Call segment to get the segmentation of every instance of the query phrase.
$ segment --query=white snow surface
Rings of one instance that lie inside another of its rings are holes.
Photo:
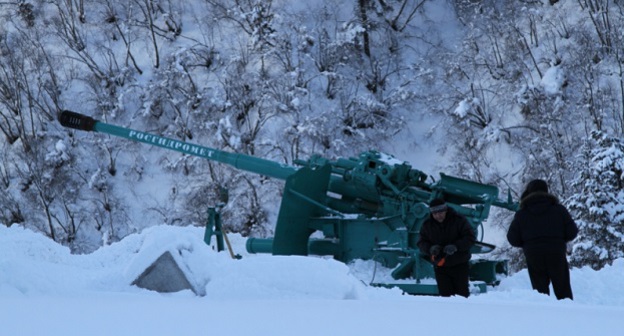
[[[318,257],[257,255],[245,253],[245,239],[237,235],[229,235],[235,253],[242,255],[240,260],[232,259],[228,251],[218,252],[203,242],[204,228],[190,227],[155,226],[87,255],[71,255],[68,249],[39,234],[17,226],[0,226],[0,335],[297,335],[378,335],[382,334],[463,335],[622,335],[621,319],[624,314],[624,259],[599,271],[586,268],[571,270],[575,300],[558,301],[552,296],[542,295],[531,290],[526,270],[504,278],[499,286],[468,298],[403,295],[400,290],[377,288],[368,285],[374,273],[377,281],[388,272],[370,262],[360,261],[347,265],[331,259]],[[199,297],[189,290],[173,293],[159,293],[130,285],[157,257],[169,250],[191,282],[206,293]]]

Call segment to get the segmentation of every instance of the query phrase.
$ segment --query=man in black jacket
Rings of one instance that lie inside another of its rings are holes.
[[[566,243],[574,239],[578,233],[578,228],[565,207],[559,203],[558,199],[548,192],[548,186],[545,181],[537,179],[529,182],[521,197],[520,204],[520,210],[516,213],[507,233],[507,239],[512,246],[522,248],[526,259],[530,279],[533,289],[545,294],[550,295],[549,287],[551,282],[557,299],[573,298],[570,282],[569,266],[566,255]]]
[[[442,296],[460,295],[465,297],[469,297],[469,261],[471,257],[470,249],[476,239],[474,231],[464,216],[447,206],[443,199],[434,199],[430,205],[430,217],[424,222],[420,231],[420,238],[417,244],[422,253],[428,256],[434,264],[435,275],[439,293]]]

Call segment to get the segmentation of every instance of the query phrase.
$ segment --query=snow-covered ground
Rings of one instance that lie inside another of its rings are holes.
[[[371,262],[359,262],[348,265],[329,259],[314,257],[278,257],[267,255],[248,255],[244,249],[245,240],[236,235],[230,235],[234,251],[244,257],[239,260],[232,259],[227,251],[218,253],[203,242],[203,228],[153,227],[88,255],[71,255],[67,249],[38,234],[16,226],[10,228],[0,225],[0,335],[290,335],[373,335],[390,334],[425,335],[622,335],[621,319],[624,315],[624,259],[597,272],[588,268],[571,270],[575,300],[559,301],[531,290],[526,270],[502,280],[501,285],[467,299],[404,295],[397,289],[374,288],[367,285],[375,267]],[[171,251],[194,285],[206,293],[198,297],[190,290],[169,294],[162,294],[129,285],[164,251]]]

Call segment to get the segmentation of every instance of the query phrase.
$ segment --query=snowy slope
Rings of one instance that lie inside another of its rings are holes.
[[[447,298],[402,295],[400,291],[366,286],[372,265],[364,261],[347,266],[334,260],[314,257],[275,257],[268,255],[249,255],[244,250],[244,239],[231,235],[234,251],[244,257],[234,261],[226,251],[218,253],[203,243],[203,229],[157,226],[87,255],[71,255],[69,250],[36,233],[17,227],[0,227],[0,335],[197,335],[216,334],[239,335],[376,335],[384,333],[411,334],[447,333],[473,335],[621,335],[619,320],[624,313],[624,289],[619,285],[624,274],[624,259],[598,272],[588,269],[573,269],[571,278],[576,301],[561,301],[531,291],[526,270],[504,279],[499,287],[466,299],[457,297]],[[206,290],[206,296],[198,297],[189,290],[171,294],[162,294],[128,285],[163,251],[177,251],[181,266],[189,272],[191,280]]]

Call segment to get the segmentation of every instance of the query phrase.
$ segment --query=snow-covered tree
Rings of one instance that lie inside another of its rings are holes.
[[[593,131],[583,147],[583,152],[580,158],[579,166],[584,168],[578,178],[574,182],[580,190],[566,201],[579,227],[579,237],[575,240],[571,262],[575,266],[588,265],[595,269],[599,269],[616,259],[624,257],[624,143],[621,138],[611,136],[599,131]]]

